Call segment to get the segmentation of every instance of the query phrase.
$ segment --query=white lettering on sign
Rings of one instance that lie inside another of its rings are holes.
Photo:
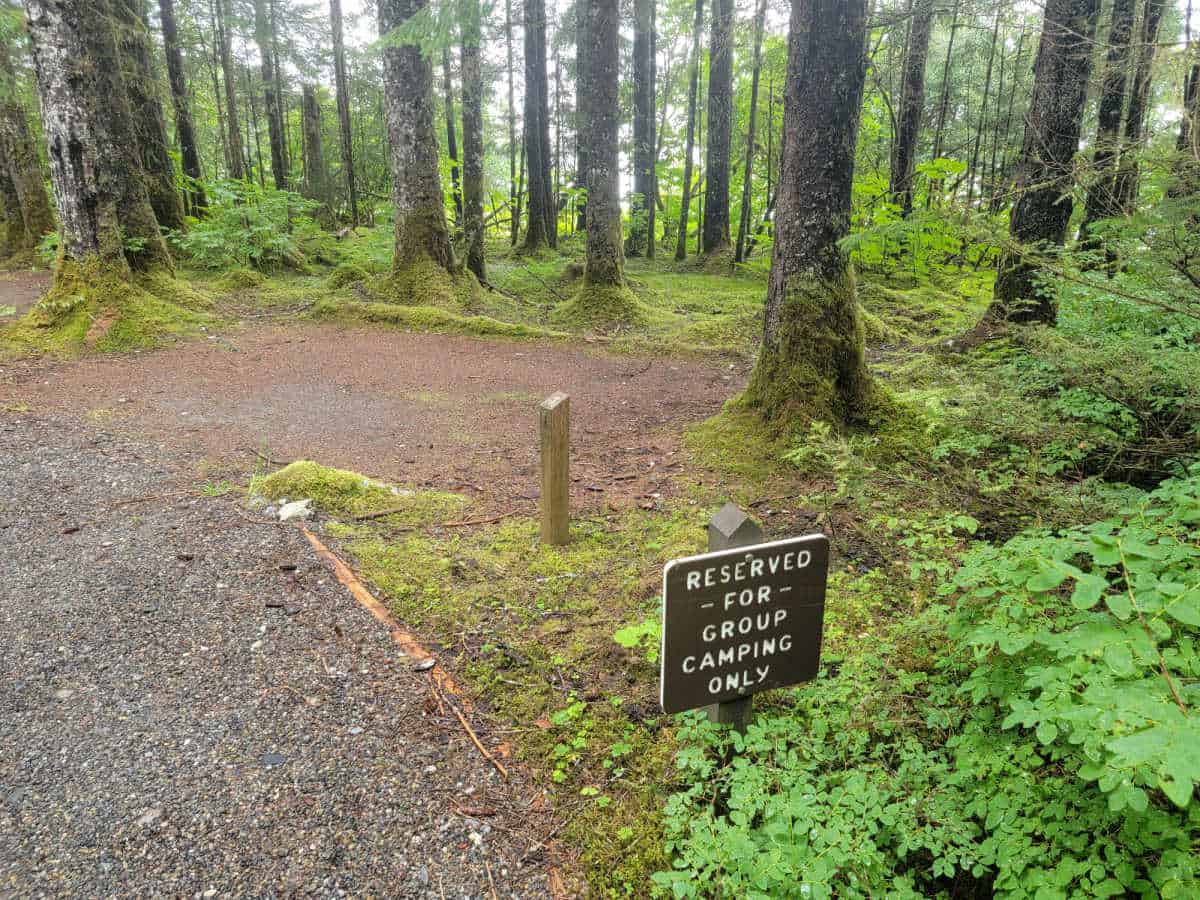
[[[755,667],[753,671],[749,670],[727,673],[723,676],[715,676],[710,679],[707,686],[710,695],[717,695],[725,691],[741,691],[763,682],[768,676],[770,669],[766,667]]]
[[[750,579],[762,577],[766,573],[773,574],[794,571],[805,568],[812,562],[812,553],[806,550],[779,553],[764,557],[750,556],[736,563],[728,563],[688,572],[686,582],[688,592],[718,585],[734,584]]]
[[[773,655],[777,652],[786,653],[792,649],[793,639],[789,632],[777,637],[763,638],[755,641],[722,648],[715,652],[709,651],[700,656],[688,655],[682,660],[681,669],[684,674],[693,674],[714,668],[742,663],[748,658],[753,660]]]

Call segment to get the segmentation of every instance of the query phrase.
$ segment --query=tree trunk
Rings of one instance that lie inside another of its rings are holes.
[[[979,175],[979,157],[984,132],[996,52],[998,44],[1001,19],[1000,9],[995,16],[978,121],[973,140],[972,156],[967,175],[968,191],[966,203],[969,209],[973,200],[976,182]],[[980,194],[982,197],[982,184],[980,184]]]
[[[1129,49],[1137,5],[1136,0],[1114,0],[1111,15],[1111,24],[1107,40],[1108,46],[1097,118],[1097,131],[1092,159],[1092,181],[1087,194],[1084,217],[1080,235],[1081,246],[1085,249],[1099,249],[1100,241],[1089,233],[1090,226],[1096,221],[1118,215],[1120,209],[1115,197],[1115,171],[1119,150],[1119,133],[1129,77]]]
[[[839,244],[849,231],[856,144],[865,76],[866,0],[792,0],[781,175],[778,188],[777,233],[768,289],[762,350],[745,395],[746,402],[769,420],[787,421],[795,417],[845,423],[863,418],[872,388],[864,359],[863,335],[849,260]]]
[[[8,253],[33,249],[44,235],[54,230],[54,220],[46,190],[40,161],[24,109],[16,98],[16,76],[7,45],[0,39],[0,155],[0,178],[5,184],[4,208],[6,220],[9,224]],[[0,255],[6,255],[1,244]]]
[[[28,237],[15,188],[10,178],[6,167],[0,165],[0,261],[19,252],[30,249]],[[0,152],[5,148],[0,145]]]
[[[484,249],[483,196],[484,185],[483,84],[481,53],[482,38],[480,0],[462,0],[460,10],[463,124],[463,183],[465,254],[465,265],[482,283],[486,282]]]
[[[646,248],[648,227],[647,216],[652,200],[650,181],[653,152],[654,115],[655,111],[652,89],[652,73],[655,63],[651,53],[651,41],[653,13],[653,0],[634,0],[633,78],[633,194],[630,198],[630,233],[626,248],[628,256],[642,256]]]
[[[267,121],[273,180],[277,190],[286,190],[288,186],[287,170],[285,159],[282,115],[272,49],[272,22],[268,13],[267,0],[254,0],[255,28],[255,38],[261,61],[261,77],[263,85],[264,111]]]
[[[654,260],[656,253],[655,229],[658,207],[661,202],[658,194],[657,171],[657,162],[659,158],[659,139],[662,128],[656,127],[655,118],[658,73],[657,72],[657,39],[655,6],[651,2],[650,7],[649,126],[648,142],[650,149],[650,156],[646,184],[649,198],[646,202],[646,228],[647,232],[646,251],[646,259]]]
[[[588,164],[587,159],[587,143],[585,137],[587,114],[586,106],[588,95],[587,87],[590,83],[587,71],[587,59],[588,53],[586,0],[576,0],[576,62],[575,83],[576,99],[575,118],[576,140],[576,187],[583,190],[583,196],[576,202],[575,231],[586,231],[586,201]]]
[[[1117,207],[1127,215],[1134,213],[1139,188],[1139,158],[1145,142],[1144,123],[1149,101],[1159,28],[1167,0],[1147,0],[1145,7],[1138,51],[1126,114],[1124,140],[1114,190]]]
[[[112,0],[113,21],[121,63],[122,82],[126,91],[134,130],[136,145],[151,204],[160,226],[178,231],[185,227],[182,198],[176,187],[174,165],[169,149],[165,123],[158,93],[158,79],[152,59],[152,44],[146,27],[143,0]]]
[[[550,167],[550,152],[547,68],[546,61],[546,20],[544,0],[524,0],[525,64],[525,138],[529,191],[525,248],[530,251],[544,245],[557,246],[557,215],[554,207]]]
[[[904,59],[903,78],[898,130],[891,166],[889,191],[893,202],[901,208],[902,214],[906,218],[911,214],[913,206],[913,181],[917,147],[925,99],[925,75],[933,16],[933,0],[914,0],[908,46]]]
[[[675,259],[680,262],[686,258],[691,184],[693,175],[693,159],[695,151],[695,142],[699,81],[700,53],[700,39],[703,23],[703,12],[704,0],[695,0],[695,10],[689,71],[689,91],[686,140],[685,145],[684,168],[678,236],[675,251]]]
[[[217,16],[219,54],[224,85],[228,143],[228,157],[231,180],[244,180],[247,175],[243,152],[243,143],[237,108],[236,89],[232,51],[230,0],[214,0]]]
[[[158,0],[165,55],[174,113],[176,135],[180,149],[182,172],[190,180],[185,189],[185,211],[194,216],[200,217],[207,205],[202,179],[201,163],[191,114],[183,60],[179,40],[173,0]]]
[[[330,0],[330,9],[336,96],[342,165],[346,181],[347,197],[350,209],[351,227],[359,225],[358,197],[354,166],[353,140],[351,127],[349,86],[346,70],[341,0]]]
[[[510,233],[510,244],[515,247],[519,239],[520,221],[520,213],[518,197],[517,145],[515,99],[513,38],[512,29],[512,0],[505,0],[505,32],[507,71],[507,110],[509,173],[509,203],[511,212]]]
[[[708,135],[702,247],[705,254],[719,253],[730,248],[729,186],[732,115],[732,83],[734,0],[714,0],[710,50],[710,65],[708,87]]]
[[[1042,32],[1035,67],[1035,78],[1015,187],[1018,197],[1009,218],[1012,241],[1044,250],[1063,244],[1072,211],[1073,159],[1079,147],[1080,128],[1089,79],[1099,0],[1047,0]],[[1055,298],[1038,289],[1034,279],[1039,268],[1018,248],[1005,254],[995,285],[993,301],[986,316],[993,319],[1053,324],[1058,314]]]
[[[445,123],[447,138],[447,154],[451,163],[450,172],[452,197],[454,208],[454,223],[456,228],[461,227],[463,211],[463,207],[456,128],[452,83],[450,53],[448,48],[443,48],[442,57],[443,88]]]
[[[26,9],[52,178],[61,226],[63,261],[78,265],[94,260],[126,277],[131,269],[145,269],[172,264],[149,199],[137,152],[137,139],[124,86],[115,36],[111,27],[111,9],[96,17],[94,0],[27,0]]]
[[[588,65],[591,86],[585,135],[590,167],[588,175],[589,191],[584,288],[593,287],[619,287],[623,285],[623,258],[618,166],[619,102],[619,0],[584,0],[587,9]]]
[[[331,195],[328,169],[324,158],[322,133],[321,112],[315,85],[302,84],[302,127],[305,148],[304,185],[303,192],[304,196],[321,204],[316,213],[317,218],[328,225],[331,219]]]
[[[998,181],[1007,186],[1010,166],[1009,149],[1016,95],[1020,84],[1020,74],[1023,70],[1022,62],[1024,46],[1026,39],[1026,29],[1022,27],[1017,44],[1013,69],[1013,80],[1010,90],[1003,133],[1004,143],[1004,150],[1001,161]],[[993,191],[992,204],[992,211],[997,212],[1002,208],[1005,192],[1001,192],[997,186]]]
[[[755,35],[750,104],[744,171],[744,175],[738,234],[735,255],[736,262],[741,263],[745,258],[745,245],[751,212],[753,164],[755,149],[758,91],[761,72],[761,53],[766,10],[766,0],[760,0],[755,18]]]
[[[395,227],[394,275],[413,277],[429,265],[448,274],[455,272],[455,263],[446,225],[434,121],[432,68],[419,45],[386,46],[383,51],[383,85],[387,126],[390,141]],[[426,8],[428,0],[379,0],[380,35],[386,35]]]
[[[931,159],[936,160],[942,157],[943,151],[945,128],[949,105],[950,76],[952,71],[953,51],[958,30],[961,5],[961,0],[954,0],[952,18],[943,68],[937,117],[933,141]],[[933,205],[934,196],[940,196],[942,185],[940,180],[935,184],[930,184],[926,202],[927,208]]]

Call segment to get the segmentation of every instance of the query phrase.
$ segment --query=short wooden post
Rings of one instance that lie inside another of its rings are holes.
[[[554,545],[566,545],[569,541],[569,396],[558,391],[540,404],[541,502],[541,538],[543,542]]]
[[[708,528],[708,548],[710,552],[730,549],[762,543],[764,538],[762,528],[731,502],[727,502],[711,519]],[[709,720],[715,723],[729,725],[738,732],[744,733],[752,715],[752,695],[726,702],[713,704],[705,708]]]

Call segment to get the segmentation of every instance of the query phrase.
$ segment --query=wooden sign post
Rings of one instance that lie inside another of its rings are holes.
[[[540,428],[541,480],[541,541],[553,545],[566,545],[569,541],[569,397],[565,393],[557,392],[542,402],[539,408]]]
[[[761,528],[730,502],[709,523],[709,553],[671,561],[664,570],[664,592],[661,664],[661,702],[666,713],[706,707],[710,720],[744,731],[750,719],[753,693],[811,680],[818,673],[830,542],[823,534],[763,543]]]

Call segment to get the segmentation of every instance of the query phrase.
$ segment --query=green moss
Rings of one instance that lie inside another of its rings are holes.
[[[534,326],[504,322],[486,316],[460,315],[444,309],[425,306],[403,306],[387,303],[368,303],[322,299],[315,304],[311,312],[314,318],[346,324],[365,323],[383,324],[413,331],[456,334],[487,337],[501,337],[523,340],[541,339],[546,340],[560,340],[568,338],[567,334]]]
[[[461,312],[475,310],[479,301],[480,287],[472,272],[451,273],[427,256],[422,256],[413,262],[381,278],[365,281],[365,290],[376,301],[400,305],[433,307]]]
[[[559,306],[551,315],[551,323],[576,330],[597,329],[603,331],[632,327],[644,324],[649,317],[649,312],[627,286],[589,284],[585,279],[573,298]]]
[[[860,319],[862,323],[865,343],[870,346],[902,344],[906,340],[904,334],[899,330],[886,323],[882,318],[864,309],[860,309]]]
[[[370,273],[362,266],[352,263],[344,263],[337,266],[329,275],[325,281],[326,286],[333,289],[338,289],[353,284],[367,281],[370,277]]]
[[[314,462],[301,460],[294,462],[273,474],[253,479],[250,490],[271,500],[290,500],[311,499],[318,508],[330,514],[352,516],[392,509],[399,510],[394,516],[385,517],[388,523],[423,524],[437,522],[460,513],[467,503],[461,496],[444,492],[407,490],[373,480],[354,472],[322,466]]]
[[[213,286],[218,290],[228,293],[251,290],[261,287],[268,279],[263,273],[249,268],[240,267],[228,270],[215,281]]]
[[[696,463],[712,471],[734,476],[752,487],[751,493],[769,479],[789,471],[789,467],[783,462],[783,454],[790,446],[787,435],[766,425],[757,413],[747,408],[736,399],[728,402],[721,413],[701,423],[689,427],[685,432],[684,443]]]

